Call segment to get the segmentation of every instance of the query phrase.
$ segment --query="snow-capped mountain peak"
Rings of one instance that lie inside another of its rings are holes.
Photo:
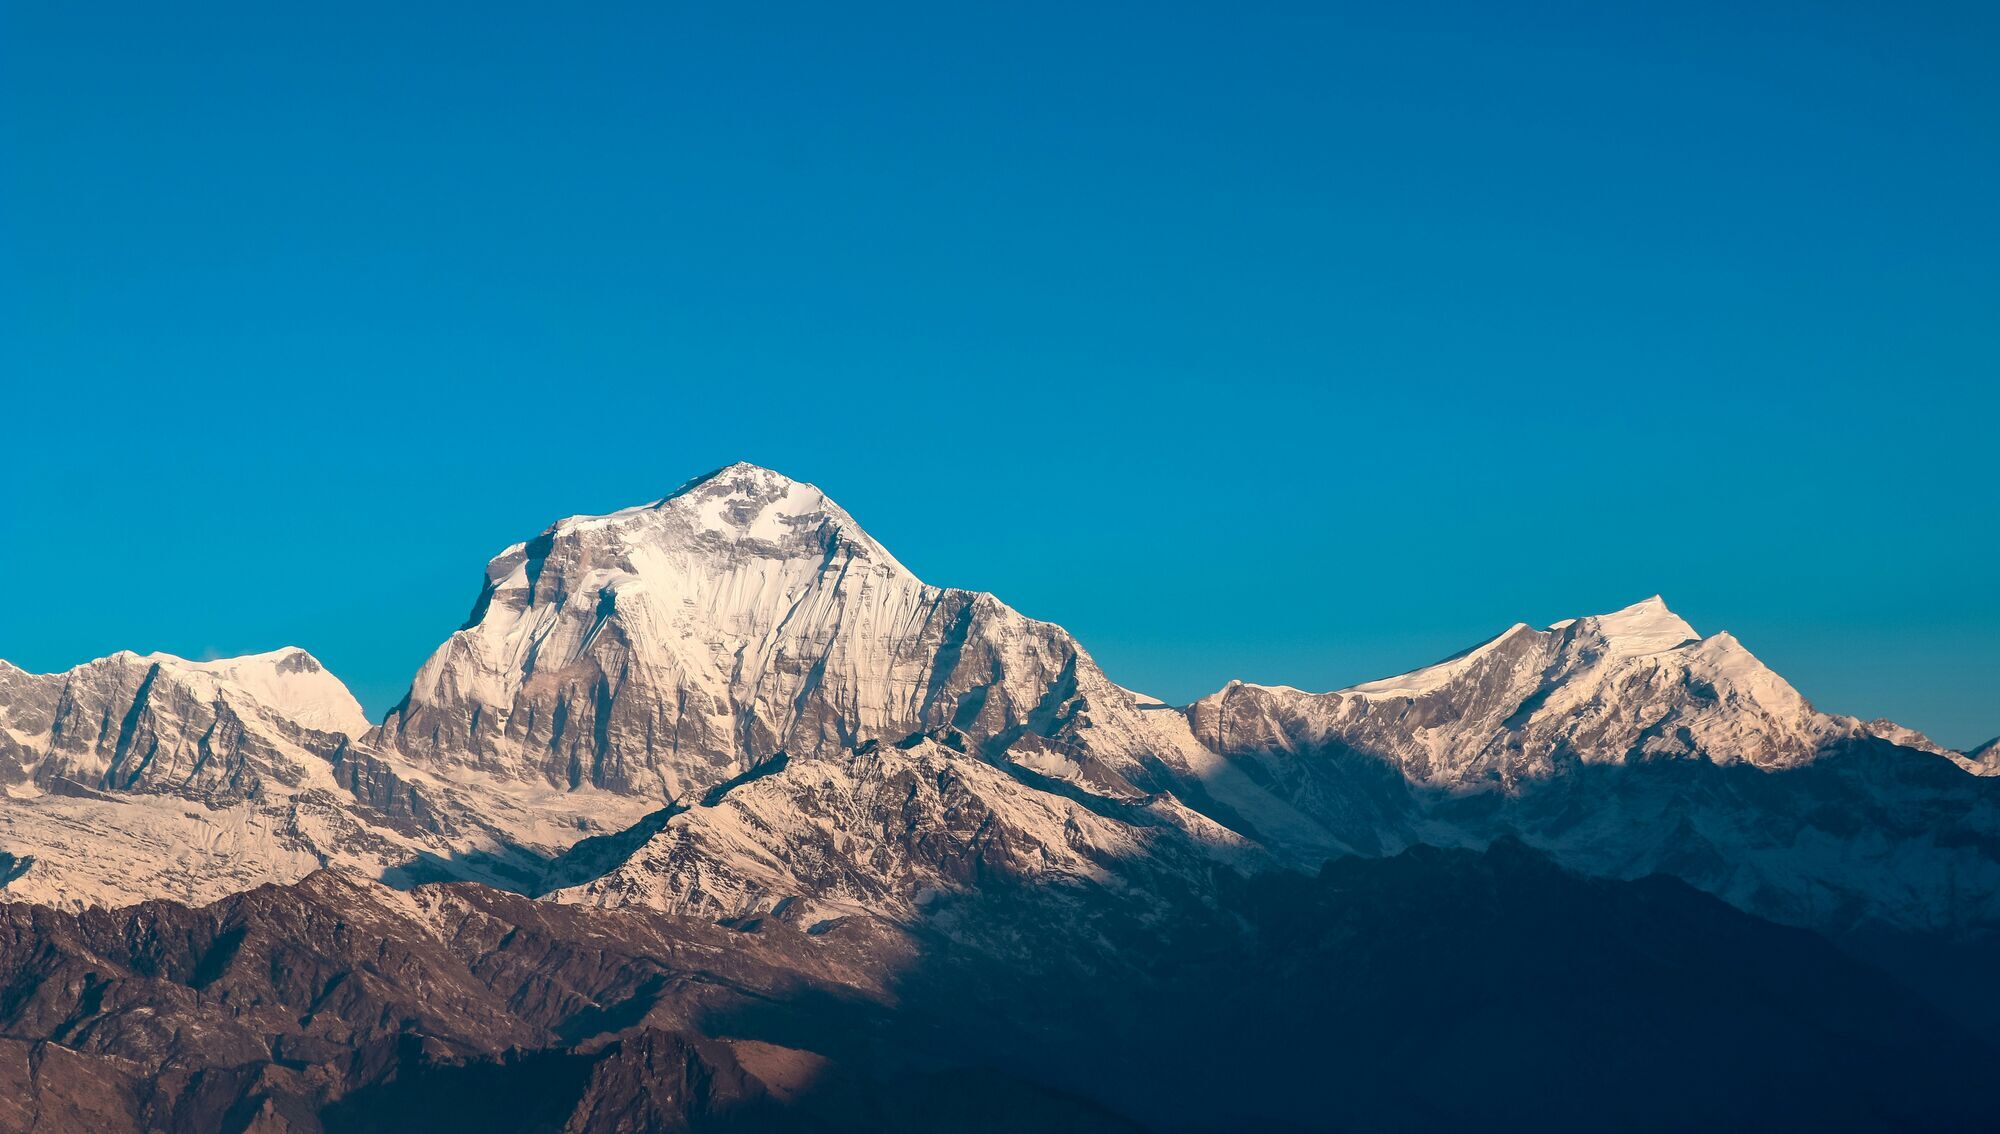
[[[654,504],[563,520],[493,559],[472,616],[421,668],[404,704],[394,709],[374,740],[424,760],[572,789],[596,788],[654,805],[698,793],[782,754],[797,758],[846,750],[860,743],[951,726],[975,740],[983,757],[1023,760],[1042,773],[1116,795],[1142,795],[1076,737],[1084,726],[1138,713],[1061,628],[1027,619],[988,594],[927,586],[913,575],[818,488],[743,462],[696,479]]]
[[[278,729],[302,728],[357,738],[371,727],[364,711],[347,687],[310,653],[298,647],[285,647],[263,653],[197,661],[162,652],[143,654],[123,650],[52,674],[34,674],[0,663],[0,721],[14,720],[14,742],[32,747],[35,737],[54,750],[103,730],[102,721],[85,730],[91,712],[114,712],[107,720],[142,714],[169,690],[184,702],[226,706],[247,720],[261,720]]]
[[[337,858],[381,867],[385,858],[415,857],[415,848],[395,847],[399,832],[364,829],[354,797],[338,787],[336,769],[368,722],[350,692],[307,651],[291,647],[250,656],[198,661],[163,653],[120,652],[48,675],[0,665],[0,862],[8,896],[66,905],[131,901],[150,897],[209,898],[267,881],[288,881]]]
[[[813,528],[828,522],[854,528],[853,521],[818,488],[748,462],[736,462],[692,481],[661,500],[655,509],[680,508],[691,514],[703,529],[766,542],[779,542],[799,527]]]
[[[1857,723],[1816,713],[1801,695],[1726,632],[1703,638],[1656,595],[1614,612],[1565,620],[1539,632],[1519,623],[1481,645],[1426,668],[1325,694],[1246,686],[1210,696],[1188,710],[1198,736],[1217,751],[1316,749],[1333,744],[1386,759],[1413,782],[1442,786],[1512,783],[1549,776],[1564,762],[1611,763],[1663,756],[1702,756],[1714,762],[1782,767],[1810,761],[1831,737],[1856,733]]]
[[[372,726],[363,709],[347,687],[306,650],[296,647],[286,647],[264,653],[196,662],[162,653],[141,656],[139,661],[171,667],[189,675],[190,679],[212,682],[216,690],[247,697],[284,718],[311,729],[358,737]]]
[[[1701,638],[1698,633],[1668,607],[1658,594],[1614,612],[1559,623],[1550,629],[1567,629],[1574,627],[1579,633],[1592,634],[1602,639],[1609,653],[1618,656],[1638,656],[1673,649]]]
[[[617,529],[626,543],[641,543],[654,536],[669,542],[686,533],[731,544],[746,544],[751,553],[785,557],[805,549],[824,550],[829,541],[844,541],[862,557],[901,573],[909,573],[841,507],[817,487],[753,463],[739,461],[689,480],[659,500],[600,515],[577,515],[556,522],[538,540],[516,546],[525,553],[535,544],[575,533]]]
[[[1523,623],[1515,623],[1495,637],[1437,663],[1407,673],[1350,686],[1339,693],[1372,698],[1418,697],[1436,693],[1492,661],[1496,655],[1516,653],[1534,643],[1555,644],[1573,642],[1594,660],[1642,657],[1700,643],[1702,637],[1686,622],[1669,609],[1660,595],[1656,595],[1610,613],[1560,620],[1541,632]]]

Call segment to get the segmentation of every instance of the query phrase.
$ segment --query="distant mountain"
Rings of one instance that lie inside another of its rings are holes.
[[[1658,599],[1536,630],[1521,624],[1436,666],[1326,694],[1237,683],[1181,709],[1120,689],[1071,636],[983,594],[924,585],[817,488],[739,463],[634,509],[562,520],[491,560],[470,618],[422,666],[402,703],[371,728],[342,684],[301,649],[212,662],[121,654],[48,676],[0,665],[0,869],[0,990],[0,1033],[19,1043],[0,1073],[78,1123],[193,1129],[222,1114],[239,1129],[394,1129],[423,1107],[517,1106],[551,1131],[851,1117],[914,1128],[960,1090],[984,1113],[1079,1123],[1259,1120],[1321,1127],[1328,1080],[1356,1125],[1438,1127],[1503,1113],[1541,1125],[1682,1125],[1808,1092],[1837,1125],[1881,1125],[1961,1118],[1960,1065],[1982,1057],[2000,994],[2000,777],[1993,746],[1956,754],[1899,725],[1823,714],[1727,633],[1703,637]],[[1969,1040],[1925,1014],[1900,987],[1833,954],[1827,940],[1887,966],[1979,1033]],[[1562,1112],[1523,1093],[1536,1068],[1587,1062],[1604,1087],[1570,1086]],[[799,1110],[798,1073],[830,1060],[838,1107]],[[1470,1095],[1433,1096],[1422,1069],[1447,1056]],[[1729,1071],[1689,1088],[1691,1050],[1730,1051]],[[1674,1069],[1673,1104],[1642,1093],[1649,1064]],[[1827,1004],[1798,993],[1800,980],[1842,990]],[[1912,1054],[1925,1031],[1963,1046]],[[659,1095],[662,1060],[686,1090]],[[1654,876],[1683,880],[1753,918]],[[492,1085],[534,1083],[535,1102]]]
[[[8,897],[60,905],[128,901],[155,896],[203,900],[272,880],[297,878],[333,860],[378,872],[394,859],[395,831],[370,829],[366,806],[337,782],[337,766],[351,738],[368,728],[362,710],[343,685],[304,650],[286,649],[257,656],[197,663],[167,655],[116,654],[57,674],[31,674],[0,662],[0,858]]]
[[[204,903],[266,882],[291,882],[334,864],[404,884],[437,877],[465,877],[525,888],[536,878],[546,856],[518,848],[517,833],[544,822],[503,791],[466,791],[355,740],[370,728],[359,706],[343,684],[304,650],[290,648],[244,657],[197,663],[164,654],[120,653],[55,674],[32,674],[0,661],[0,895],[59,907],[114,906],[160,897]],[[562,847],[591,831],[573,824],[551,841]]]
[[[7,782],[47,784],[63,780],[109,791],[172,783],[219,795],[246,796],[267,780],[298,780],[304,755],[330,751],[343,738],[359,735],[369,727],[363,711],[345,687],[304,650],[284,649],[262,655],[196,663],[165,654],[137,655],[125,651],[57,674],[33,675],[0,661],[0,756]]]
[[[1967,770],[1979,775],[2000,775],[2000,738],[1995,738],[1970,750],[1956,759]]]
[[[1908,748],[1943,754],[1922,735],[1882,721],[1871,724],[1817,712],[1799,693],[1725,632],[1704,638],[1655,596],[1619,611],[1560,622],[1542,631],[1519,623],[1481,645],[1411,673],[1324,694],[1236,683],[1189,708],[1191,724],[1204,744],[1217,752],[1300,750],[1338,745],[1388,761],[1412,784],[1450,788],[1513,787],[1576,766],[1694,757],[1719,765],[1742,763],[1765,771],[1799,767],[1839,742],[1877,735]]]
[[[1977,761],[1943,750],[1912,729],[1821,713],[1726,632],[1703,638],[1656,597],[1612,613],[1567,620],[1540,631],[1518,624],[1481,645],[1413,673],[1323,694],[1237,683],[1186,708],[1194,743],[1225,758],[1209,775],[1211,794],[1251,813],[1273,795],[1290,808],[1268,842],[1296,862],[1345,853],[1380,854],[1421,843],[1477,846],[1507,835],[1547,850],[1573,868],[1615,877],[1673,874],[1753,912],[1789,923],[1843,931],[1878,924],[1923,931],[2000,928],[2000,781],[1968,777],[1960,769]]]

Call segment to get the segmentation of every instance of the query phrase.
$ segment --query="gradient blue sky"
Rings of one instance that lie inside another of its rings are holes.
[[[1179,701],[1238,677],[1324,689],[1417,666],[1522,620],[1541,623],[1662,593],[1703,632],[1729,628],[1825,709],[1897,719],[1963,746],[2000,731],[2000,463],[2000,7],[1867,4],[718,6],[63,4],[17,0],[0,15],[0,372],[7,428],[0,450],[0,656],[45,671],[124,647],[197,656],[302,644],[322,656],[378,714],[472,603],[487,556],[562,516],[643,501],[714,465],[747,458],[822,485],[929,581],[981,588],[1076,631],[1116,679]]]

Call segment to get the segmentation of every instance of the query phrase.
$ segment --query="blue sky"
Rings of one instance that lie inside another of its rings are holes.
[[[45,671],[124,647],[200,656],[302,644],[322,656],[378,714],[473,602],[485,558],[559,517],[652,499],[696,473],[741,457],[820,484],[930,582],[982,588],[1076,631],[1116,679],[1179,701],[1238,677],[1325,689],[1422,665],[1520,619],[1540,623],[1661,593],[1702,631],[1729,629],[1826,709],[1897,719],[1960,745],[2000,732],[2000,497],[1993,440],[2000,407],[2000,9],[1990,5],[1180,5],[834,6],[62,5],[25,0],[0,16],[0,366],[9,426],[0,454],[0,656]]]

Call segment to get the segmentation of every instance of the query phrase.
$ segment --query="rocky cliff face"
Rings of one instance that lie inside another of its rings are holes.
[[[493,559],[471,619],[422,666],[405,701],[369,739],[444,769],[458,767],[565,788],[589,787],[659,805],[684,802],[781,754],[808,760],[933,729],[951,728],[968,737],[982,760],[1017,764],[1106,797],[1137,798],[1136,706],[1061,628],[1026,618],[987,594],[931,587],[916,578],[818,489],[740,463],[695,481],[655,504],[561,522]]]
[[[0,778],[7,792],[0,810],[0,863],[7,897],[68,906],[168,896],[205,901],[267,881],[296,879],[336,858],[381,868],[395,855],[396,832],[376,830],[335,778],[334,762],[368,723],[347,689],[303,650],[289,649],[243,658],[196,663],[167,655],[116,654],[57,674],[33,675],[0,662]]]
[[[292,882],[330,863],[409,882],[442,875],[497,881],[532,878],[541,857],[518,849],[518,834],[547,826],[503,793],[475,799],[355,740],[370,727],[350,692],[308,652],[290,648],[246,657],[196,663],[168,655],[117,654],[56,674],[39,675],[0,665],[0,894],[66,908],[119,905],[160,897],[206,902],[268,882]],[[562,846],[589,832],[573,826],[548,840]]]
[[[954,736],[953,761],[995,769],[987,794],[1037,799],[1045,788],[1135,811],[1170,812],[1181,825],[1215,825],[1155,797],[1161,770],[1140,710],[1061,628],[1025,618],[989,595],[925,586],[814,487],[740,464],[700,479],[654,505],[563,521],[494,560],[472,619],[421,668],[404,703],[372,731],[343,687],[301,650],[207,664],[120,655],[56,676],[3,671],[13,802],[0,809],[10,896],[69,905],[124,902],[164,894],[199,901],[336,862],[394,881],[461,876],[532,890],[546,863],[584,839],[594,846],[661,809],[691,810],[710,794],[782,765],[848,767],[856,750],[933,731]]]
[[[0,661],[0,777],[13,786],[46,789],[60,781],[98,790],[167,792],[210,799],[242,799],[263,791],[303,785],[338,747],[369,728],[364,714],[347,689],[304,650],[286,649],[265,654],[212,662],[192,662],[169,655],[115,654],[58,674],[32,675]]]

